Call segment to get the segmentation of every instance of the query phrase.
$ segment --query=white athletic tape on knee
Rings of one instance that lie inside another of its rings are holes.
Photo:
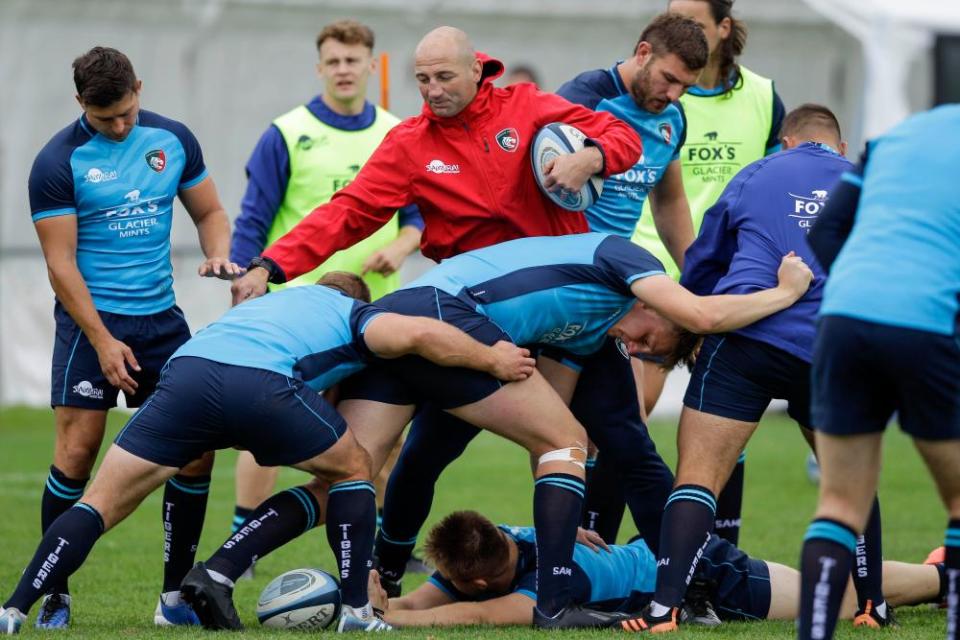
[[[538,466],[551,462],[565,462],[573,464],[581,469],[585,469],[585,463],[587,452],[584,447],[570,447],[550,451],[540,456],[538,460]]]

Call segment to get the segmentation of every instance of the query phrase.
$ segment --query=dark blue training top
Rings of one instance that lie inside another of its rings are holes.
[[[805,143],[793,149],[768,156],[749,165],[739,172],[727,186],[717,203],[705,213],[699,236],[687,251],[681,284],[697,294],[745,294],[777,286],[777,273],[783,256],[793,251],[811,267],[815,277],[808,292],[792,306],[735,332],[780,348],[806,361],[811,362],[816,318],[822,297],[825,276],[806,240],[806,236],[829,197],[830,191],[844,172],[854,166],[834,150],[816,143]]]
[[[246,165],[248,184],[241,202],[241,211],[235,223],[231,249],[231,260],[243,266],[264,250],[268,233],[285,195],[290,176],[290,166],[288,149],[280,130],[272,124],[263,134],[254,149]],[[359,115],[345,116],[332,111],[319,96],[315,96],[306,106],[315,117],[326,125],[347,131],[357,131],[371,127],[376,117],[376,109],[371,103],[365,102],[363,111]],[[424,224],[416,205],[409,205],[399,210],[399,226],[415,226],[422,231]]]

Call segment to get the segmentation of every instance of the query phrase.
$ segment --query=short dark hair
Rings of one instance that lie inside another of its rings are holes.
[[[789,112],[784,118],[780,131],[780,138],[787,136],[800,136],[818,131],[825,131],[835,134],[839,140],[842,136],[839,122],[834,113],[825,106],[813,103],[806,103]]]
[[[74,80],[77,92],[83,103],[99,107],[107,107],[126,97],[128,93],[137,91],[137,79],[132,64],[126,55],[114,48],[97,46],[73,60]]]
[[[669,371],[682,364],[689,370],[692,371],[696,358],[697,353],[703,337],[681,327],[677,327],[678,340],[673,350],[666,356],[660,364],[660,368]]]
[[[316,284],[326,286],[340,291],[349,297],[368,303],[371,301],[371,293],[369,288],[365,281],[358,275],[350,272],[342,271],[331,271],[326,273],[318,280]]]
[[[676,14],[665,13],[658,16],[648,24],[641,34],[634,51],[643,42],[649,43],[655,56],[674,54],[692,71],[703,69],[707,64],[709,57],[709,48],[702,28],[694,21],[686,17]]]
[[[429,532],[425,547],[426,556],[436,565],[447,572],[451,578],[466,581],[498,574],[509,554],[507,543],[500,531],[490,520],[475,511],[468,510],[451,513],[442,520]]]
[[[325,41],[331,39],[349,45],[362,44],[370,50],[374,50],[374,33],[369,27],[355,20],[345,19],[328,24],[321,30],[316,39],[316,45],[318,52]]]

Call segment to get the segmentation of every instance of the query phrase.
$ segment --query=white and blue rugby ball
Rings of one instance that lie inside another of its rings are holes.
[[[331,575],[319,569],[305,568],[286,572],[273,580],[265,587],[258,600],[256,611],[258,619],[263,626],[272,628],[310,630],[325,629],[339,617],[342,603],[338,580]]]
[[[551,123],[540,129],[535,136],[531,146],[531,158],[535,179],[540,189],[549,199],[562,208],[572,211],[581,211],[587,209],[599,199],[603,186],[603,178],[598,175],[590,177],[579,191],[571,191],[565,190],[549,191],[544,187],[545,167],[549,162],[559,156],[573,153],[584,148],[585,134],[575,127],[562,123]]]

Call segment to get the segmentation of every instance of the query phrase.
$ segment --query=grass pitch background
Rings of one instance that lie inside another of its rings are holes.
[[[156,629],[151,621],[160,588],[162,539],[159,490],[131,517],[99,541],[82,569],[70,580],[74,597],[74,621],[69,638],[196,637],[197,629]],[[815,506],[816,490],[805,475],[806,448],[792,422],[777,414],[766,418],[749,446],[741,544],[752,556],[796,566],[805,529]],[[0,598],[9,597],[39,538],[39,501],[52,455],[53,417],[50,410],[0,409]],[[477,508],[497,522],[522,525],[532,522],[532,488],[527,456],[519,447],[483,433],[442,477],[427,527],[453,509]],[[886,437],[881,494],[885,558],[921,562],[932,547],[941,544],[946,518],[927,472],[908,439],[893,428]],[[256,580],[239,582],[234,599],[248,629],[235,637],[265,637],[283,633],[259,628],[254,613],[256,598],[269,580],[283,571],[302,566],[318,566],[332,572],[335,566],[322,529],[315,530],[257,563]],[[198,559],[207,558],[227,536],[232,516],[234,450],[219,452]],[[792,622],[727,624],[715,629],[683,628],[682,638],[793,638]],[[877,637],[940,638],[945,636],[944,614],[926,607],[898,610],[901,629],[881,631]],[[395,635],[404,638],[529,638],[536,633],[523,627],[500,629],[476,628],[407,630]],[[650,432],[670,466],[675,462],[675,421],[655,421]],[[303,483],[305,475],[286,468],[281,475],[280,488]],[[853,630],[848,623],[841,623],[838,638],[867,638],[878,632]],[[127,419],[123,413],[111,412],[107,440],[111,439]],[[608,631],[565,633],[570,638],[609,636]],[[404,586],[408,591],[421,583],[425,576],[407,576]],[[621,541],[635,533],[628,516],[620,533]],[[32,614],[24,634],[37,636]]]

